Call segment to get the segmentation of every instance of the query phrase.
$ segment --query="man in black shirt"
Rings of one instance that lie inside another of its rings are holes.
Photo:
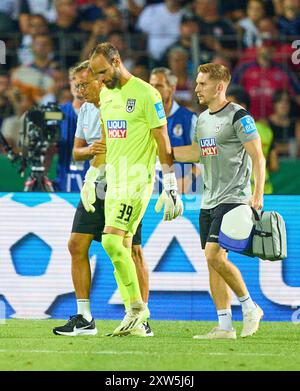
[[[55,0],[54,3],[56,8],[57,16],[56,22],[50,25],[50,32],[53,37],[56,54],[58,55],[62,62],[64,68],[69,68],[77,62],[79,57],[82,46],[81,42],[85,41],[82,35],[83,33],[79,27],[81,20],[75,0]]]
[[[212,51],[226,56],[232,59],[235,59],[237,46],[238,46],[236,33],[233,26],[229,21],[222,17],[220,15],[218,11],[218,5],[216,0],[194,0],[194,6],[195,14],[198,19],[200,28],[200,41]]]

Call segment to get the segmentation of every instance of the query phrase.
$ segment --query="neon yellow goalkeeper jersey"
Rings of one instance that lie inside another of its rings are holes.
[[[157,145],[152,133],[151,129],[159,127],[167,123],[160,93],[149,84],[136,77],[132,76],[126,84],[120,88],[110,89],[104,87],[100,93],[100,107],[103,126],[105,130],[107,150],[106,159],[106,177],[108,185],[123,186],[132,183],[151,183],[154,179]]]

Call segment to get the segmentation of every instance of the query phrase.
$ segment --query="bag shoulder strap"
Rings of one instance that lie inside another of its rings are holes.
[[[252,206],[251,209],[253,213],[254,217],[256,221],[260,222],[260,218],[258,213]]]

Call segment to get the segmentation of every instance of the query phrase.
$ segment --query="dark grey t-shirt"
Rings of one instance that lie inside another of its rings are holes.
[[[222,203],[247,203],[251,196],[251,185],[250,180],[252,168],[251,158],[246,151],[243,144],[249,141],[260,138],[253,119],[247,111],[240,105],[233,103],[228,103],[225,107],[217,112],[210,113],[208,109],[199,115],[193,141],[197,142],[199,146],[201,155],[200,162],[204,168],[203,176],[204,188],[201,207],[204,209],[210,209]]]

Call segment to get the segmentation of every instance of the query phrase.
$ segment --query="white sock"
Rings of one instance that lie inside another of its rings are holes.
[[[228,330],[226,331],[232,330],[232,314],[231,309],[220,309],[222,310],[217,310],[219,324],[219,328],[223,330]]]
[[[82,315],[86,320],[90,322],[92,319],[92,317],[90,307],[90,300],[88,299],[78,299],[77,302],[77,313]]]
[[[238,298],[241,304],[243,313],[251,311],[256,308],[256,305],[251,298],[248,292],[246,295]]]

